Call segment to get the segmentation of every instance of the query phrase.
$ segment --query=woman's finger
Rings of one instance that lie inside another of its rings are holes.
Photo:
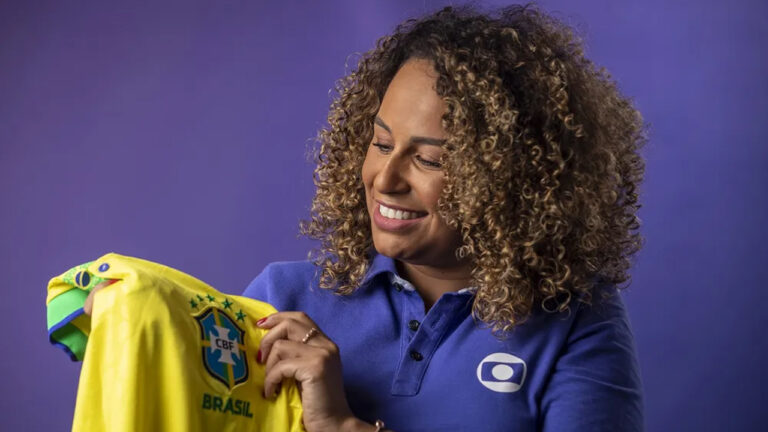
[[[262,364],[268,357],[273,346],[277,341],[290,339],[290,334],[291,323],[288,321],[282,321],[270,329],[262,338],[259,344],[259,351],[258,356]]]
[[[266,372],[264,384],[264,394],[265,398],[272,398],[275,394],[275,390],[284,378],[292,378],[296,380],[297,384],[301,381],[306,380],[313,369],[311,364],[316,363],[310,357],[295,357],[281,360]]]
[[[282,312],[276,312],[256,322],[259,327],[269,329],[286,320],[293,320],[297,322],[306,324],[310,328],[316,325],[312,319],[304,312],[292,311],[286,311]]]
[[[317,328],[312,321],[307,319],[309,322],[297,320],[295,316],[285,315],[269,322],[271,327],[267,333],[263,336],[260,342],[259,353],[259,358],[263,361],[267,358],[273,345],[276,341],[285,339],[300,342],[309,332],[312,327]],[[327,337],[318,330],[306,343],[316,346],[326,346],[331,341],[326,342]]]
[[[120,280],[118,279],[112,279],[105,281],[98,284],[91,290],[84,303],[83,308],[85,314],[90,316],[92,312],[93,304],[93,300],[96,293],[103,288],[112,284]]]
[[[291,378],[295,376],[295,372],[298,367],[297,361],[300,358],[295,358],[291,359],[285,359],[280,361],[269,369],[265,369],[264,387],[263,394],[265,398],[272,398],[275,394],[276,389],[285,378]]]
[[[314,356],[321,355],[321,348],[313,347],[297,342],[285,339],[281,339],[275,342],[269,355],[265,360],[265,375],[269,375],[270,371],[278,364],[285,361],[302,358],[309,359]],[[275,383],[268,383],[265,379],[265,393],[270,394],[274,393],[274,387],[280,386],[280,379]],[[275,386],[268,388],[268,385]]]
[[[269,356],[263,359],[265,363],[265,370],[267,371],[277,363],[282,360],[300,357],[306,357],[321,354],[322,348],[314,347],[298,342],[286,339],[280,339],[274,343]]]

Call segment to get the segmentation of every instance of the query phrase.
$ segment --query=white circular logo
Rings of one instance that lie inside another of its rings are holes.
[[[477,376],[480,383],[490,390],[498,392],[509,393],[518,391],[523,384],[526,374],[526,366],[525,361],[518,357],[507,353],[494,353],[485,357],[478,366],[477,371]]]

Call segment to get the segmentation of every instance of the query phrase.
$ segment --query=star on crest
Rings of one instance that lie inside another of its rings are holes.
[[[238,312],[236,314],[236,319],[244,322],[245,320],[246,315],[241,311],[243,310],[238,310]]]

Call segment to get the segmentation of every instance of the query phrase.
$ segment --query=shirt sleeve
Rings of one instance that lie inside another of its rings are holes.
[[[611,297],[603,301],[600,291],[593,296],[593,306],[580,304],[570,335],[557,362],[542,399],[542,432],[555,432],[644,431],[642,388],[634,340],[629,320],[621,296],[614,288],[610,288]]]
[[[268,303],[278,311],[295,310],[302,310],[300,299],[305,297],[313,276],[314,268],[312,264],[306,261],[283,261],[269,263],[263,270],[248,286],[243,292],[242,296]]]
[[[265,302],[270,303],[269,289],[273,284],[271,280],[272,273],[270,268],[271,264],[268,264],[252,281],[246,288],[243,293],[242,296]]]

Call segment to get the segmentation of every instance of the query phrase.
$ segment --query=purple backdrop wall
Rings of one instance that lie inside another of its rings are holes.
[[[192,274],[228,293],[239,293],[270,260],[303,259],[312,242],[297,238],[297,221],[307,214],[313,189],[305,149],[325,120],[333,81],[343,75],[350,53],[365,51],[400,21],[451,2],[402,2],[192,2],[107,5],[102,2],[4,2],[0,5],[0,273],[3,277],[0,323],[5,332],[1,360],[0,430],[67,430],[71,421],[79,367],[46,341],[44,310],[47,279],[74,265],[112,251],[158,261]],[[768,184],[766,50],[766,2],[664,1],[552,1],[540,4],[585,32],[589,57],[608,68],[651,123],[652,140],[644,152],[648,164],[641,215],[647,244],[635,263],[632,288],[625,295],[637,340],[645,389],[648,430],[753,430],[768,421],[765,384],[768,350],[758,337],[768,325],[764,281],[768,279],[768,207],[763,192]]]

